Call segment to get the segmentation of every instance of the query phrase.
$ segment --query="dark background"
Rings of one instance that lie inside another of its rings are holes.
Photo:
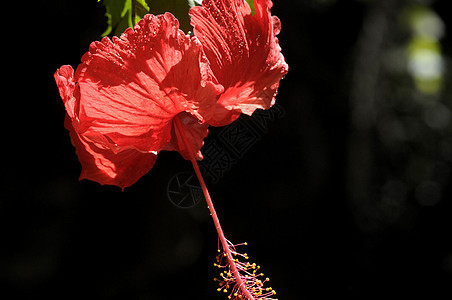
[[[281,299],[320,299],[343,296],[349,299],[406,298],[414,296],[448,300],[452,295],[452,211],[451,196],[452,130],[450,114],[452,107],[451,71],[452,43],[450,37],[452,12],[446,9],[447,0],[430,1],[274,0],[273,14],[282,20],[282,31],[279,37],[290,71],[281,83],[277,100],[285,115],[268,123],[267,130],[219,180],[208,184],[227,237],[235,243],[248,242],[245,252],[260,265]],[[0,292],[3,299],[226,299],[216,289],[213,279],[219,271],[213,267],[217,246],[217,236],[204,203],[190,209],[176,208],[167,198],[167,183],[178,172],[189,170],[190,165],[175,153],[161,153],[154,168],[136,184],[123,192],[118,188],[78,180],[80,166],[63,124],[64,108],[53,79],[53,72],[63,64],[77,65],[92,41],[98,40],[106,25],[103,6],[95,1],[40,1],[6,10],[15,20],[3,27],[3,70],[8,80],[2,82],[2,150],[0,216]],[[420,88],[407,67],[407,48],[415,34],[405,19],[415,3],[421,11],[427,11],[443,24],[444,33],[433,42],[440,46],[443,70],[437,79],[443,84],[427,83],[427,91]],[[209,139],[215,139],[220,130],[212,130]]]

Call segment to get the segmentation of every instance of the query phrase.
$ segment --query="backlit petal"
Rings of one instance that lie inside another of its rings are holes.
[[[241,112],[250,115],[258,108],[267,109],[273,105],[280,79],[287,73],[288,68],[283,56],[276,36],[279,32],[281,27],[279,19],[271,16],[270,11],[273,3],[269,0],[255,0],[255,12],[254,16],[245,0],[204,0],[202,7],[194,7],[190,11],[195,34],[201,42],[211,65],[211,69],[219,84],[223,85],[225,90],[218,99],[214,114],[208,121],[211,125],[220,126],[228,124],[236,119]]]
[[[198,38],[186,35],[180,30],[178,22],[173,15],[167,13],[159,16],[147,15],[132,29],[127,29],[121,37],[105,38],[98,42],[93,42],[75,72],[71,66],[63,66],[55,72],[55,79],[67,112],[66,127],[70,130],[70,134],[82,166],[81,178],[86,178],[104,184],[116,185],[123,188],[131,185],[152,168],[159,150],[177,150],[187,159],[191,158],[190,153],[201,155],[199,151],[207,134],[206,118],[212,117],[218,94],[223,91],[223,87],[215,82]],[[182,131],[186,132],[187,143],[180,140],[180,136],[174,128],[174,118],[180,118],[182,122]]]
[[[132,148],[145,152],[161,150],[171,139],[172,118],[183,111],[196,115],[207,107],[214,105],[218,87],[208,80],[203,61],[202,47],[196,38],[187,36],[178,29],[178,21],[170,13],[157,16],[147,15],[136,25],[134,30],[129,29],[119,38],[105,38],[101,41],[92,43],[89,52],[85,54],[75,76],[80,90],[78,118],[80,122],[78,129],[80,133],[94,131],[103,135],[116,147],[121,150]],[[198,101],[197,95],[208,93],[203,102]]]
[[[71,118],[75,117],[74,115],[76,103],[76,99],[74,95],[75,85],[74,75],[74,71],[72,67],[68,65],[64,65],[59,69],[55,72],[54,77],[61,97],[65,106],[66,110]]]
[[[120,186],[123,189],[133,184],[137,181],[151,169],[156,161],[157,155],[152,153],[143,153],[133,149],[130,149],[115,153],[101,144],[94,143],[86,139],[83,135],[79,135],[73,128],[71,119],[67,116],[65,122],[65,127],[69,130],[72,142],[74,145],[82,167],[82,171],[80,175],[80,179],[88,179],[103,184]]]
[[[200,150],[204,143],[203,140],[208,134],[208,123],[201,123],[186,113],[180,113],[178,117],[182,126],[184,136],[188,143],[190,148],[188,149],[180,132],[174,129],[177,127],[174,123],[172,134],[172,139],[163,150],[177,150],[185,159],[190,160],[193,154],[196,159],[200,160],[203,158]]]

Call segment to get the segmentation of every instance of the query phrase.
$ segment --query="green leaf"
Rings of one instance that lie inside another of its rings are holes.
[[[114,35],[120,35],[126,28],[134,26],[145,14],[150,13],[155,15],[162,14],[166,12],[171,12],[179,20],[180,28],[186,32],[188,32],[192,30],[188,13],[190,8],[196,5],[201,5],[202,0],[102,0],[103,5],[106,7],[106,15],[108,19],[108,27],[102,35],[104,36],[113,34]],[[135,10],[135,17],[133,17],[133,3]]]
[[[255,13],[254,0],[246,0],[246,1],[249,5],[250,6],[252,15],[254,16]]]
[[[149,7],[145,0],[101,0],[106,9],[106,15],[108,19],[108,26],[102,36],[113,34],[119,36],[125,29],[129,27],[133,27],[144,15],[149,12]]]
[[[195,6],[201,6],[202,4],[202,0],[187,0],[188,2],[189,7],[191,8]]]

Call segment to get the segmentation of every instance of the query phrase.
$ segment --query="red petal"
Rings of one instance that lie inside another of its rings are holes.
[[[94,131],[111,142],[112,146],[123,150],[131,148],[146,152],[161,150],[171,139],[172,118],[183,111],[196,115],[214,105],[218,88],[209,80],[201,45],[196,38],[191,38],[178,29],[179,24],[173,15],[168,13],[160,16],[147,15],[135,26],[135,30],[129,29],[119,38],[114,37],[112,42],[108,37],[91,44],[89,52],[85,54],[75,76],[80,90],[78,119],[80,120],[78,131],[87,135]],[[93,142],[103,142],[95,139],[96,135],[89,135]]]
[[[164,150],[178,150],[185,159],[190,160],[194,153],[196,155],[196,159],[201,160],[203,158],[200,150],[204,143],[203,142],[204,138],[208,135],[208,123],[201,123],[195,118],[184,112],[178,115],[178,117],[183,128],[183,134],[185,138],[188,142],[190,147],[188,150],[181,134],[176,128],[176,124],[173,123],[172,139],[168,145],[166,146]]]
[[[200,40],[211,65],[212,70],[219,84],[224,86],[225,91],[218,99],[214,116],[207,121],[211,124],[217,126],[223,126],[235,120],[241,112],[250,115],[257,109],[268,109],[274,104],[274,100],[279,84],[280,79],[287,73],[288,67],[281,52],[276,36],[280,30],[279,18],[271,16],[270,11],[272,4],[271,0],[255,0],[255,15],[251,16],[251,10],[245,0],[204,0],[202,7],[194,7],[190,11],[195,34]]]
[[[204,118],[210,118],[218,95],[222,90],[222,86],[214,84],[207,60],[202,50],[202,46],[197,38],[186,35],[178,29],[179,24],[173,15],[168,13],[160,16],[147,15],[132,29],[126,30],[121,38],[113,37],[113,41],[108,38],[90,44],[90,51],[83,56],[82,61],[75,74],[71,66],[62,66],[54,75],[68,115],[66,125],[69,130],[82,166],[81,178],[86,178],[104,184],[118,185],[123,188],[134,183],[152,167],[155,161],[157,152],[163,150],[177,150],[186,158],[190,160],[188,153],[197,153],[202,146],[208,126]],[[180,139],[173,127],[173,119],[179,115],[183,115],[183,130],[186,134],[191,152]]]
[[[88,179],[103,184],[120,186],[123,189],[133,184],[137,181],[151,169],[156,161],[157,155],[152,153],[143,153],[133,149],[129,149],[116,153],[100,144],[93,143],[86,139],[83,135],[79,135],[73,128],[71,120],[68,115],[65,120],[65,126],[70,132],[71,139],[76,149],[77,154],[82,167],[80,179]]]
[[[74,114],[76,103],[76,99],[74,96],[75,84],[74,75],[74,71],[72,67],[68,65],[64,65],[59,69],[55,72],[54,77],[61,97],[64,103],[65,107],[71,118],[74,118]]]

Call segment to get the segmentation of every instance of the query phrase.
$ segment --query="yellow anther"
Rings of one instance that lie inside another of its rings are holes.
[[[226,293],[229,291],[227,289],[223,289],[223,292]]]
[[[274,291],[273,289],[272,294],[275,295],[276,293],[275,289]]]

